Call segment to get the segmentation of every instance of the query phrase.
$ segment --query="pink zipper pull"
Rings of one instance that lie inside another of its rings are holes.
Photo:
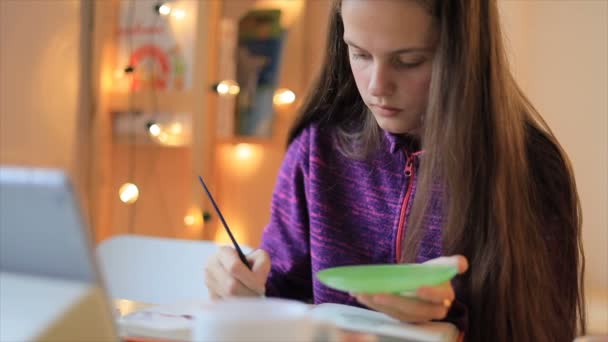
[[[413,158],[410,156],[407,157],[407,158],[405,170],[405,175],[406,177],[410,177],[412,175],[413,165]]]

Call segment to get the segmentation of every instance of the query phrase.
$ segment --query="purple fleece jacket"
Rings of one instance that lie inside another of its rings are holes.
[[[420,151],[408,150],[408,142],[402,137],[385,132],[382,147],[371,159],[363,161],[354,160],[344,156],[336,149],[332,133],[313,124],[307,127],[290,145],[282,164],[273,196],[270,222],[264,231],[261,247],[270,254],[272,265],[266,286],[266,295],[314,302],[318,304],[327,302],[361,306],[347,293],[333,290],[320,283],[315,276],[318,271],[335,266],[362,264],[396,263],[415,193]],[[443,213],[439,200],[442,194],[440,189],[434,189],[431,198],[431,209],[425,218],[426,232],[419,250],[417,261],[422,262],[442,255],[441,228]],[[466,312],[460,303],[455,303],[449,315],[462,330],[466,325]]]

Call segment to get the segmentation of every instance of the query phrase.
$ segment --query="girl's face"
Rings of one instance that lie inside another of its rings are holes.
[[[341,10],[344,27],[344,40],[348,46],[349,60],[356,84],[362,98],[372,113],[381,128],[395,134],[409,133],[417,134],[422,122],[422,115],[426,110],[436,38],[432,16],[419,4],[414,1],[398,0],[343,0]]]

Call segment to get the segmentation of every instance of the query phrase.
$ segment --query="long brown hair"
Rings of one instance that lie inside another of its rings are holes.
[[[464,254],[470,262],[470,270],[454,282],[467,302],[470,325],[465,337],[471,341],[571,341],[578,332],[585,333],[585,319],[583,285],[584,259],[581,242],[581,220],[580,205],[570,162],[549,128],[516,84],[510,71],[502,40],[496,0],[418,0],[435,18],[439,37],[433,68],[428,105],[420,138],[425,153],[421,162],[418,188],[404,243],[402,261],[414,261],[423,232],[425,210],[429,201],[431,185],[440,182],[445,189],[443,234],[444,254]],[[343,146],[357,146],[361,157],[378,147],[381,136],[357,90],[349,64],[340,9],[341,0],[337,0],[331,12],[326,57],[319,75],[288,137],[289,144],[310,122],[335,129]],[[345,154],[352,155],[352,150],[342,148]]]

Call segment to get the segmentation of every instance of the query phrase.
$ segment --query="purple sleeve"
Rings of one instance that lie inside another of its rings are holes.
[[[312,299],[312,284],[309,239],[309,222],[308,218],[307,193],[309,149],[308,137],[310,132],[306,130],[291,143],[281,166],[272,199],[270,221],[264,231],[260,248],[268,252],[271,260],[271,268],[266,285],[266,296],[289,298],[305,301]]]

